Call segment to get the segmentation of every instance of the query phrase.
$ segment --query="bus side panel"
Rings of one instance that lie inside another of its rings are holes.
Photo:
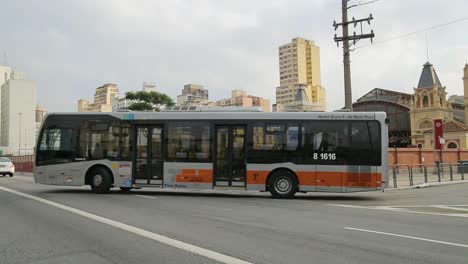
[[[41,170],[44,176],[42,183],[49,185],[75,186],[80,186],[84,184],[84,176],[81,172],[82,162],[76,162],[74,163],[67,163],[61,164],[45,165],[37,167],[37,175]]]
[[[255,190],[264,191],[267,183],[268,176],[273,170],[281,168],[289,169],[295,173],[298,178],[299,184],[299,191],[309,192],[313,191],[326,192],[353,192],[377,190],[381,188],[381,183],[383,175],[381,166],[355,166],[343,165],[339,166],[325,165],[299,165],[292,163],[277,163],[273,164],[247,164],[247,190]]]
[[[44,166],[34,166],[34,170],[33,168],[34,174],[34,178],[35,182],[41,184],[45,184],[46,167]]]
[[[196,189],[212,189],[213,187],[214,176],[213,171],[213,163],[201,163],[179,162],[164,162],[164,178],[163,182],[164,184],[164,188],[173,188]]]

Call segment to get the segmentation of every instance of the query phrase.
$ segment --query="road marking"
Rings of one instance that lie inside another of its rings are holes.
[[[435,206],[431,206],[436,208],[445,209],[459,211],[468,212],[468,208],[459,208],[456,206],[451,206],[437,205],[433,205]]]
[[[417,214],[426,214],[431,215],[446,216],[459,217],[468,218],[468,213],[457,213],[459,214],[451,213],[438,213],[430,212],[418,211],[414,211],[410,210],[413,206],[413,208],[424,207],[433,207],[437,208],[438,205],[431,205],[409,206],[359,206],[355,205],[335,204],[328,204],[328,205],[340,207],[353,208],[363,209],[376,210],[384,210],[397,212],[401,212]],[[455,211],[462,211],[460,210],[452,209]],[[456,205],[459,206],[461,205]],[[460,209],[462,208],[457,208]]]
[[[137,196],[151,199],[155,199],[158,197],[150,196],[136,194],[135,196]]]
[[[105,224],[124,230],[137,235],[151,239],[160,243],[164,244],[183,250],[223,263],[232,264],[252,264],[252,263],[223,254],[174,239],[136,227],[125,224],[120,222],[96,215],[58,203],[45,199],[0,186],[0,190],[15,194],[32,200],[58,208],[96,221]]]
[[[369,233],[373,233],[385,235],[399,237],[411,239],[418,240],[435,243],[448,245],[460,247],[468,248],[468,244],[462,244],[444,241],[429,239],[412,236],[384,232],[371,230],[357,228],[349,227],[343,227],[348,230],[367,232]]]

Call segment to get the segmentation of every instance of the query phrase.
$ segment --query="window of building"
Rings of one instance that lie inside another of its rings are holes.
[[[458,147],[456,143],[452,142],[451,141],[448,145],[448,148],[455,149]]]
[[[427,95],[424,95],[423,98],[423,107],[428,107],[429,105],[429,99]]]
[[[427,120],[424,121],[419,124],[419,129],[428,129],[433,127],[433,125],[431,121]]]

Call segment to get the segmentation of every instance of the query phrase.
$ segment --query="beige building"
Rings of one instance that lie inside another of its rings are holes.
[[[186,84],[185,86],[184,84],[184,89],[182,90],[182,94],[177,96],[177,106],[201,106],[209,104],[208,99],[208,90],[203,87],[202,85],[190,84]]]
[[[464,85],[464,103],[465,115],[463,119],[456,117],[452,108],[452,104],[457,103],[454,96],[451,101],[447,101],[446,87],[442,85],[432,64],[428,62],[424,64],[418,85],[414,90],[413,101],[410,106],[411,130],[411,136],[412,144],[424,148],[434,148],[433,127],[434,119],[443,119],[443,124],[445,144],[444,148],[468,148],[468,127],[466,123],[468,119],[468,64],[465,65],[463,81]]]
[[[263,112],[270,112],[270,103],[268,99],[265,99],[260,97],[249,95],[244,91],[242,90],[232,90],[231,94],[231,98],[228,98],[216,101],[215,105],[218,106],[233,106],[250,107],[254,106],[259,107],[261,108]]]
[[[108,83],[95,89],[94,101],[93,103],[87,100],[83,99],[78,99],[78,112],[112,112],[112,106],[114,99],[118,97],[118,92],[119,92],[117,84]]]
[[[291,43],[286,44],[279,47],[279,62],[280,86],[276,88],[276,103],[278,109],[287,109],[286,105],[296,104],[295,101],[298,91],[303,89],[310,102],[321,106],[318,111],[325,111],[326,107],[326,95],[325,90],[321,85],[320,58],[320,49],[313,41],[300,38],[294,38]]]

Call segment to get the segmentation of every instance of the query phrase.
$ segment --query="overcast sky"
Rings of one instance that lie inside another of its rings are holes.
[[[201,84],[210,90],[210,101],[229,97],[231,89],[244,89],[250,94],[268,98],[275,103],[275,89],[279,84],[278,59],[278,47],[298,36],[314,40],[321,49],[322,84],[327,90],[327,110],[333,110],[344,106],[342,52],[333,41],[334,31],[332,20],[341,21],[340,0],[193,0],[98,0],[54,1],[0,0],[0,52],[7,52],[8,64],[13,68],[25,72],[27,77],[37,82],[38,102],[51,111],[76,111],[78,98],[92,98],[95,88],[107,82],[117,82],[121,92],[140,89],[143,81],[155,81],[159,90],[175,98],[187,83]],[[361,48],[351,54],[353,93],[354,100],[376,87],[410,93],[416,85],[426,57],[426,33],[419,33],[412,36]],[[448,22],[468,16],[468,0],[381,0],[375,3],[350,9],[350,17],[365,17],[372,13],[374,17],[371,27],[365,26],[365,31],[374,29],[376,42],[417,30]],[[434,65],[441,81],[447,88],[449,94],[462,94],[462,70],[468,58],[468,19],[460,22],[429,31],[429,59]],[[369,44],[369,40],[363,40],[357,46]],[[352,0],[352,4],[361,0]]]

